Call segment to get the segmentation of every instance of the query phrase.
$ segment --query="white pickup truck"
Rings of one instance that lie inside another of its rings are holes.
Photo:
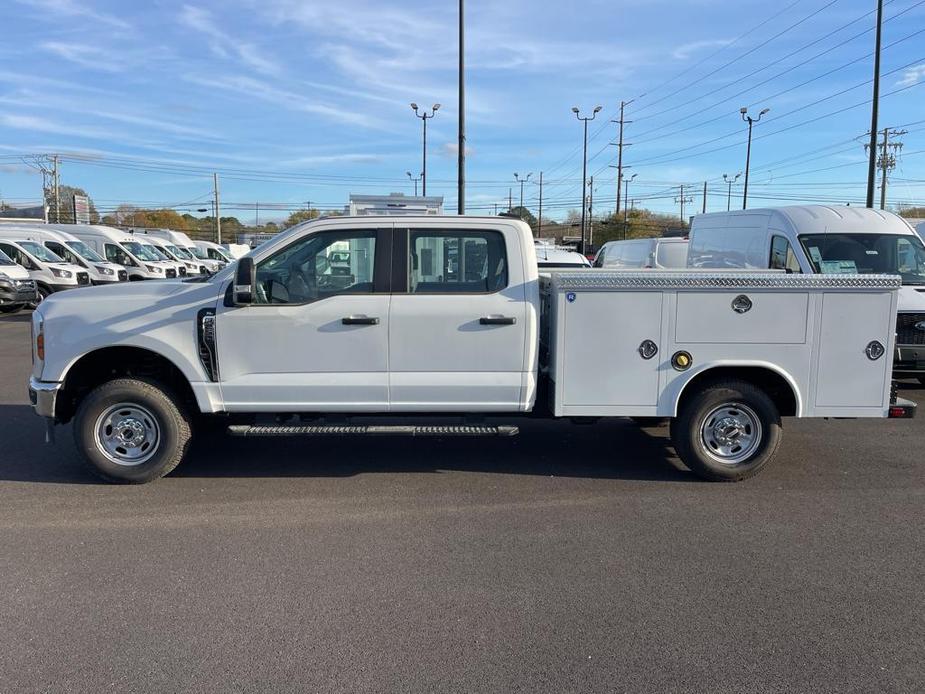
[[[417,216],[319,219],[291,228],[212,277],[93,288],[47,299],[33,316],[34,367],[29,390],[36,412],[52,424],[72,421],[78,449],[98,473],[112,481],[144,483],[170,472],[185,456],[194,427],[203,420],[225,418],[230,434],[246,436],[309,435],[514,435],[522,417],[599,417],[670,418],[675,451],[692,471],[711,480],[734,481],[756,474],[773,456],[781,437],[781,417],[911,417],[915,405],[895,398],[890,379],[899,277],[878,275],[797,275],[766,271],[556,271],[539,276],[531,230],[519,219]]]

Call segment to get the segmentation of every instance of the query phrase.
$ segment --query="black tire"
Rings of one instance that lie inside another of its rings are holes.
[[[171,472],[181,461],[189,448],[191,431],[188,415],[178,406],[179,399],[158,383],[141,379],[121,378],[103,384],[89,393],[79,404],[73,423],[74,436],[78,449],[97,475],[110,482],[136,484],[150,482]],[[103,440],[98,434],[105,423],[104,418],[111,411],[115,418],[131,412],[137,407],[142,416],[115,421],[130,423],[125,425],[126,432],[137,422],[152,424],[157,436],[149,445],[154,450],[137,447],[125,447],[126,453],[136,450],[143,451],[138,463],[118,462],[107,454]],[[122,411],[115,405],[126,405]],[[147,420],[148,413],[153,421]]]
[[[670,422],[670,418],[658,417],[645,417],[635,416],[630,418],[634,423],[643,428],[653,428],[665,426]]]
[[[672,421],[671,436],[676,452],[688,468],[697,475],[710,481],[735,482],[754,476],[773,458],[781,439],[781,424],[779,412],[775,404],[765,392],[749,382],[730,380],[706,384],[684,401],[677,418]],[[737,425],[725,428],[721,426],[723,422]],[[741,442],[747,440],[751,442],[745,447]],[[726,436],[727,429],[732,435]]]
[[[9,304],[4,306],[0,306],[0,313],[7,314],[14,314],[20,311],[25,305],[23,304]]]

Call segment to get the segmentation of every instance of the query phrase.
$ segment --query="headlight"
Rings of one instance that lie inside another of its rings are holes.
[[[101,274],[106,275],[115,275],[114,269],[103,266],[94,266]]]
[[[151,265],[147,265],[146,267],[150,272],[158,274],[162,274],[164,270],[160,267]]]
[[[51,268],[51,271],[54,276],[60,278],[73,278],[73,273],[67,270],[56,268]]]

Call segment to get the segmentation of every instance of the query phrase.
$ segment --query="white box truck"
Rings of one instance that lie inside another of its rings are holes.
[[[897,341],[893,372],[899,377],[916,378],[925,384],[925,244],[904,219],[888,211],[842,206],[790,206],[786,207],[703,214],[693,218],[687,264],[694,268],[778,269],[789,273],[820,274],[828,276],[882,274],[896,275],[901,278],[896,326]]]
[[[894,396],[890,377],[899,277],[892,275],[790,275],[780,272],[555,271],[540,278],[530,226],[508,218],[402,216],[320,219],[290,228],[215,276],[180,281],[97,288],[45,301],[32,317],[34,365],[29,386],[33,406],[52,432],[54,423],[72,422],[78,450],[102,477],[121,482],[147,482],[168,473],[184,458],[197,420],[230,416],[229,433],[242,436],[323,435],[513,435],[522,417],[669,417],[675,449],[692,470],[708,479],[730,481],[752,476],[772,459],[781,437],[781,417],[909,417],[915,406]],[[349,255],[348,273],[333,272],[333,255]],[[434,415],[454,418],[451,424],[434,424]]]

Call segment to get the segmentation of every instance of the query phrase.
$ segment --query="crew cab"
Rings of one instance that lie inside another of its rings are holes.
[[[226,418],[229,434],[244,436],[317,435],[513,435],[521,418],[668,417],[675,450],[690,469],[707,479],[729,481],[753,476],[772,459],[781,437],[781,417],[910,417],[915,405],[894,397],[890,377],[899,277],[882,275],[790,275],[779,272],[553,270],[540,276],[530,227],[519,220],[494,217],[326,217],[296,225],[212,277],[96,288],[46,300],[32,316],[34,366],[30,381],[30,398],[53,438],[54,424],[72,421],[77,448],[97,472],[108,480],[139,483],[165,475],[183,460],[196,426],[205,418]],[[436,425],[434,415],[452,419]]]

